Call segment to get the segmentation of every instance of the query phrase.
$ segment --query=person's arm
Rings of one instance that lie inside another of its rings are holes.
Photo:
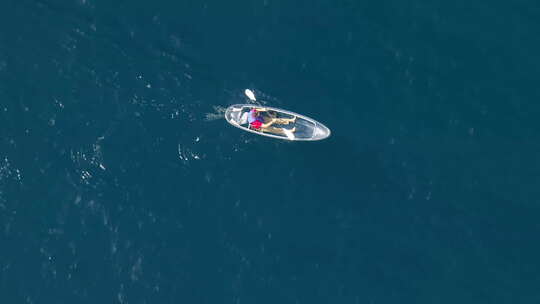
[[[261,128],[266,128],[270,126],[274,123],[274,120],[273,119],[271,120],[267,123],[261,125]]]

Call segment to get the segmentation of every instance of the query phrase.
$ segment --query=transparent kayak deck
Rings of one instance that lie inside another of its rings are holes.
[[[225,117],[228,122],[234,126],[244,130],[250,132],[265,136],[288,140],[295,140],[312,141],[325,139],[330,136],[331,132],[326,126],[308,117],[282,109],[270,107],[263,107],[267,111],[262,112],[263,117],[268,120],[275,119],[289,119],[296,118],[294,122],[279,124],[275,123],[271,125],[272,128],[261,130],[250,128],[247,119],[249,111],[254,108],[261,109],[261,106],[246,104],[236,104],[228,107],[225,113]]]

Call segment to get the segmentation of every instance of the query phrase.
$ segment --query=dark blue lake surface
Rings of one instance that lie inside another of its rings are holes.
[[[521,303],[540,303],[540,183],[538,177],[540,169],[540,88],[537,81],[540,70],[540,5],[532,1],[364,1],[184,1],[4,0],[0,12],[0,303]],[[333,132],[329,139],[318,142],[286,142],[254,135],[228,125],[220,114],[230,104],[249,102],[242,91],[253,89],[263,104],[302,113],[326,124]]]

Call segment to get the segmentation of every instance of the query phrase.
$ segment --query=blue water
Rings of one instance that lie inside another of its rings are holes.
[[[540,225],[539,142],[540,89],[537,84],[540,67],[540,6],[532,1],[412,1],[380,1],[376,3],[352,1],[205,1],[5,0],[0,11],[0,303],[523,303],[540,303]],[[227,105],[248,102],[242,91],[252,88],[262,103],[314,117],[332,129],[332,137],[321,142],[285,142],[248,133],[228,125],[220,115]]]

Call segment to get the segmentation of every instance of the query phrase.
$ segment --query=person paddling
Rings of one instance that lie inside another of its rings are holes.
[[[278,118],[270,116],[266,108],[252,108],[248,114],[248,122],[250,127],[263,132],[267,132],[280,134],[284,134],[283,128],[272,127],[273,124],[281,124],[285,125],[295,121],[297,117],[289,118],[291,119],[283,118]],[[296,127],[289,130],[289,131],[294,133],[296,131]]]

